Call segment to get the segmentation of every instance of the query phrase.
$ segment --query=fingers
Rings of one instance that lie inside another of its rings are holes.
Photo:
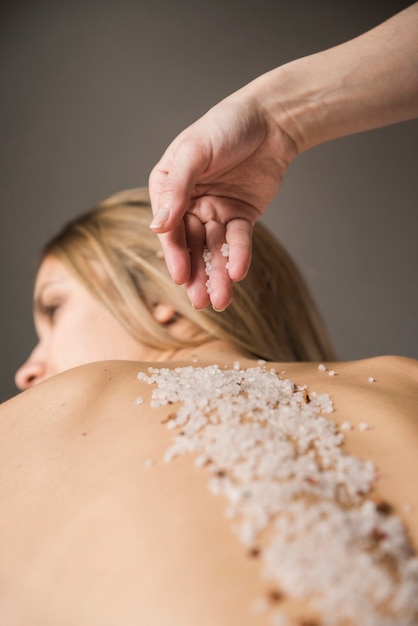
[[[174,228],[169,232],[158,235],[160,241],[162,246],[168,270],[173,280],[177,284],[184,284],[190,279],[191,267],[190,256],[187,241],[185,225],[182,220],[179,225]]]
[[[251,263],[252,245],[252,226],[249,221],[242,219],[234,219],[227,224],[226,231],[226,239],[229,249],[229,256],[228,271],[230,279],[234,282],[242,280],[247,274]]]
[[[244,278],[248,271],[251,258],[251,225],[244,220],[233,220],[226,227],[213,219],[204,225],[196,216],[186,215],[186,222],[187,236],[191,262],[191,274],[186,286],[188,296],[195,308],[202,309],[210,303],[216,311],[221,311],[228,307],[232,300],[233,282]]]
[[[206,236],[205,227],[199,219],[192,215],[186,215],[185,220],[187,231],[188,250],[190,254],[191,270],[190,277],[185,286],[189,298],[195,308],[199,310],[204,308],[210,303],[210,299],[206,283],[208,277],[205,272],[205,264],[203,258],[203,254],[205,247]]]
[[[225,225],[212,219],[204,225],[196,215],[186,214],[180,225],[168,233],[159,235],[165,254],[167,266],[176,284],[184,284],[190,301],[196,309],[202,309],[211,304],[215,310],[221,311],[228,307],[232,300],[232,283],[241,280],[246,276],[251,260],[251,240],[252,226],[247,220],[235,219]]]
[[[232,302],[232,283],[228,271],[228,252],[225,253],[225,228],[223,224],[212,220],[206,224],[206,247],[208,259],[206,262],[207,284],[211,303],[214,309],[220,311],[224,310]]]
[[[199,174],[206,169],[209,159],[197,138],[193,140],[180,138],[189,131],[185,131],[171,145],[151,173],[149,180],[149,189],[152,208],[154,215],[150,228],[159,235],[168,269],[174,281],[178,284],[183,284],[189,282],[191,277],[191,264],[187,241],[184,218],[185,212],[190,209],[192,191]],[[194,296],[197,302],[203,302],[200,288]]]

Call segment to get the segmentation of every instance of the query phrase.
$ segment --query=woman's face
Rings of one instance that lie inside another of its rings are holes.
[[[36,281],[34,297],[34,320],[39,341],[27,360],[16,373],[15,380],[17,387],[23,390],[51,376],[76,366],[95,361],[119,359],[134,360],[155,360],[156,351],[136,341],[98,300],[94,298],[61,261],[53,257],[46,257],[39,269]]]

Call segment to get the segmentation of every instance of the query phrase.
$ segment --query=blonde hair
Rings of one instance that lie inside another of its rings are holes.
[[[241,282],[235,284],[232,304],[223,313],[216,312],[210,307],[198,312],[191,306],[184,288],[173,283],[167,271],[159,240],[148,228],[151,218],[151,209],[147,188],[138,188],[114,194],[86,213],[70,222],[44,248],[42,258],[53,256],[59,259],[75,272],[84,285],[119,321],[135,339],[156,349],[177,348],[202,344],[210,338],[224,339],[247,354],[270,361],[300,361],[333,360],[334,354],[326,330],[304,280],[286,251],[261,224],[256,224],[254,231],[252,263],[247,277]],[[170,332],[170,326],[158,323],[152,314],[152,309],[158,302],[172,305],[178,313],[191,321],[196,326],[196,335],[190,340],[179,339]]]

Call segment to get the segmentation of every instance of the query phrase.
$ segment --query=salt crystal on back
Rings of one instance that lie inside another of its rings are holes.
[[[261,546],[258,554],[265,578],[289,597],[311,599],[328,626],[340,626],[343,622],[371,626],[412,626],[418,623],[418,562],[400,519],[391,513],[383,515],[372,501],[367,499],[376,479],[376,470],[373,463],[345,453],[342,448],[347,421],[339,426],[328,417],[334,409],[329,395],[309,390],[310,403],[305,402],[306,387],[278,377],[273,368],[267,370],[259,366],[242,370],[238,361],[229,370],[217,366],[151,369],[146,382],[153,385],[152,402],[157,406],[181,401],[181,408],[166,425],[174,431],[173,442],[164,457],[164,462],[172,462],[177,456],[192,453],[197,455],[196,465],[209,468],[209,491],[225,498],[228,504],[226,514],[247,552],[255,545]],[[365,422],[360,422],[360,431],[371,427]],[[176,428],[181,428],[181,435],[176,434]],[[392,567],[385,567],[389,558]]]

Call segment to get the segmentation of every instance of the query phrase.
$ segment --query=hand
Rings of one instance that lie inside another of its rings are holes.
[[[289,164],[298,151],[292,141],[254,98],[243,97],[240,91],[217,105],[174,140],[150,175],[149,187],[154,216],[151,227],[160,237],[169,271],[175,283],[185,284],[191,303],[200,310],[210,303],[217,310],[222,310],[230,304],[232,297],[232,283],[243,279],[248,271],[251,258],[251,236],[254,223],[263,213],[278,191]],[[203,253],[205,248],[212,253],[210,280],[211,289],[209,294],[206,286],[207,278]],[[220,251],[225,242],[229,247],[229,261]]]

